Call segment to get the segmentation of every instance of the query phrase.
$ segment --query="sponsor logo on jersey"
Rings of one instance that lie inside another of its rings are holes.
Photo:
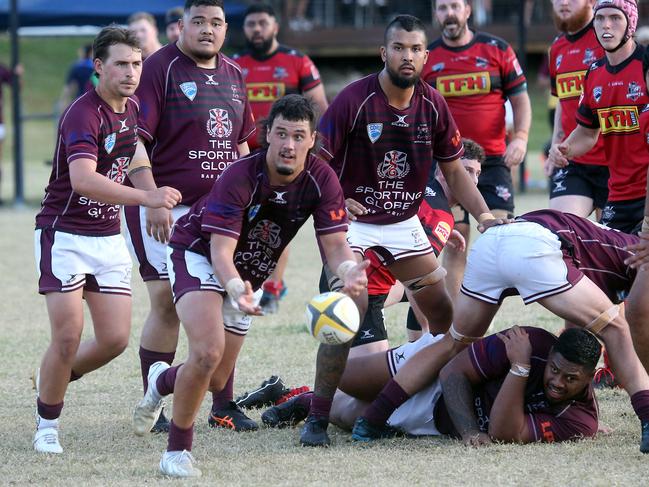
[[[409,122],[408,124],[405,120],[407,116],[407,113],[406,115],[402,115],[394,114],[397,118],[397,120],[391,123],[392,126],[403,127],[409,127]]]
[[[234,84],[230,85],[232,92],[232,101],[239,103],[242,103],[241,96],[241,91],[238,85]]]
[[[476,67],[483,69],[488,67],[488,60],[484,58],[477,56],[476,55],[476,59],[475,63]]]
[[[555,68],[558,69],[562,63],[563,55],[558,55],[555,62]]]
[[[249,207],[251,208],[248,211],[248,221],[252,221],[255,217],[257,214],[259,210],[261,205],[259,204]]]
[[[427,186],[425,189],[425,197],[434,197],[438,194],[433,189]]]
[[[281,80],[288,77],[288,73],[285,67],[277,66],[274,69],[273,75],[273,79],[277,79]]]
[[[219,86],[219,83],[215,81],[214,81],[213,77],[214,79],[215,74],[211,74],[203,73],[207,78],[207,79],[205,82],[206,85],[215,86]]]
[[[601,86],[598,86],[593,89],[593,98],[597,104],[600,100],[602,95],[603,90]]]
[[[310,69],[311,75],[311,77],[315,80],[321,79],[320,78],[319,72],[317,69],[315,65],[311,65]]]
[[[274,83],[270,82],[268,83],[247,83],[248,98],[251,103],[258,102],[272,102],[284,96],[285,92],[285,83]]]
[[[286,205],[287,203],[288,202],[284,199],[284,195],[289,191],[278,192],[280,191],[272,191],[276,194],[275,195],[274,197],[269,199],[269,201],[275,203],[275,204]]]
[[[600,129],[602,134],[617,133],[627,133],[634,132],[639,130],[639,118],[637,106],[613,106],[615,107],[597,109],[597,113],[600,124]]]
[[[372,143],[375,143],[380,137],[382,132],[383,124],[381,123],[371,123],[367,124],[367,133],[369,138]]]
[[[635,102],[636,101],[642,96],[643,92],[643,91],[641,87],[637,82],[633,81],[632,80],[629,84],[627,93],[626,98],[631,100]]]
[[[586,48],[584,52],[584,57],[582,61],[583,64],[586,65],[590,66],[593,62],[595,62],[597,59],[593,50],[588,48]]]
[[[252,240],[258,240],[273,248],[278,248],[281,243],[280,235],[281,227],[275,223],[269,220],[261,220],[251,231],[248,237]]]
[[[125,119],[123,120],[119,120],[120,124],[120,128],[119,133],[123,133],[129,130],[129,128],[126,124],[128,120],[129,119]]]
[[[436,81],[436,87],[444,97],[462,96],[466,96],[482,94],[488,94],[491,89],[491,80],[488,72],[484,71],[482,72],[457,74],[438,77]]]
[[[437,72],[442,71],[445,67],[445,63],[443,62],[441,62],[436,64],[431,67],[431,72]]]
[[[514,58],[512,63],[514,68],[514,70],[517,76],[521,76],[523,73],[522,67],[521,67],[519,62],[517,58]]]
[[[424,123],[418,123],[416,129],[416,138],[414,142],[417,143],[431,144],[431,138],[429,129],[428,124]]]
[[[111,168],[106,175],[109,179],[119,184],[121,184],[124,180],[126,175],[126,171],[130,162],[130,157],[120,157],[114,160]]]
[[[342,209],[334,210],[330,210],[329,214],[332,221],[338,221],[342,220],[346,213],[345,209],[340,208]]]
[[[207,122],[207,131],[210,136],[221,138],[229,137],[231,134],[233,129],[233,125],[227,110],[219,108],[209,109],[209,118]]]
[[[115,146],[116,140],[116,134],[115,132],[110,134],[105,138],[104,145],[107,154],[111,153]]]
[[[556,75],[556,89],[559,99],[577,98],[583,93],[583,83],[586,71],[576,71],[574,72],[564,73]]]
[[[197,87],[196,83],[192,81],[193,82],[185,82],[180,84],[179,86],[182,92],[190,101],[194,100],[197,94]]]
[[[452,230],[448,223],[444,221],[439,221],[434,231],[434,233],[443,245],[447,242]]]
[[[406,177],[410,170],[410,166],[407,161],[407,154],[403,152],[395,150],[385,153],[384,160],[378,165],[377,172],[378,176],[382,178],[395,179]]]

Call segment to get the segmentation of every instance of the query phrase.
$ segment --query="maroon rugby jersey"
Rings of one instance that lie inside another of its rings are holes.
[[[577,126],[575,117],[579,104],[579,99],[583,91],[583,84],[584,78],[591,64],[604,56],[604,51],[597,40],[595,32],[591,22],[577,33],[560,35],[554,41],[549,50],[549,68],[551,80],[551,92],[553,96],[557,97],[561,106],[561,128],[566,138]],[[600,136],[596,145],[591,151],[579,157],[573,158],[574,162],[583,164],[606,165],[607,163],[604,152],[603,140]]]
[[[265,149],[242,159],[231,166],[214,185],[210,193],[193,205],[189,212],[174,224],[170,247],[196,252],[210,260],[210,237],[212,233],[231,237],[238,240],[234,256],[234,263],[242,278],[250,281],[254,289],[258,289],[273,271],[283,250],[309,217],[313,216],[316,236],[347,231],[348,224],[342,190],[334,172],[324,161],[310,155],[303,171],[293,182],[284,186],[271,186],[268,180]]]
[[[58,129],[58,136],[51,175],[42,204],[42,209],[36,217],[36,228],[50,228],[80,235],[101,236],[115,235],[120,233],[120,205],[109,205],[78,194],[73,191],[70,180],[69,165],[72,161],[79,159],[90,159],[97,162],[97,172],[118,183],[123,183],[136,146],[138,126],[137,125],[139,106],[136,98],[127,98],[125,113],[116,113],[94,90],[90,90],[74,101],[61,117]]]
[[[422,76],[425,81],[439,90],[446,100],[456,123],[463,136],[474,140],[482,146],[488,156],[499,156],[505,153],[505,98],[526,91],[526,79],[513,50],[504,40],[483,32],[476,32],[468,45],[457,47],[446,46],[441,37],[428,46],[429,54]]]
[[[604,226],[582,217],[556,210],[546,209],[527,213],[517,218],[517,220],[537,223],[555,233],[561,241],[565,261],[577,268],[600,288],[614,302],[619,302],[621,295],[630,290],[636,275],[636,271],[624,264],[624,260],[633,254],[623,249],[627,246],[635,244],[639,241],[639,237],[621,232]]]
[[[557,442],[595,436],[598,428],[598,407],[591,384],[581,395],[563,403],[551,404],[545,395],[543,383],[543,375],[551,348],[557,342],[557,337],[543,329],[531,327],[523,327],[528,334],[532,348],[531,367],[525,390],[524,405],[527,425],[535,441]],[[495,333],[474,343],[468,349],[471,362],[482,381],[474,390],[474,408],[481,431],[487,432],[489,427],[489,418],[493,405],[511,366],[502,340]],[[435,410],[435,421],[441,433],[459,436],[450,418],[444,400],[439,400]]]
[[[587,128],[599,128],[604,142],[605,159],[608,163],[610,175],[608,184],[609,190],[608,201],[619,201],[643,198],[646,193],[647,168],[649,164],[649,155],[644,147],[644,141],[640,131],[639,116],[643,108],[649,101],[649,97],[646,92],[642,63],[644,48],[638,45],[632,55],[625,61],[615,66],[611,66],[605,57],[592,64],[584,79],[584,92],[581,98],[576,117],[578,123]]]
[[[248,51],[233,56],[234,60],[240,65],[246,83],[248,99],[258,128],[260,123],[268,116],[272,105],[276,100],[288,94],[301,94],[321,84],[319,72],[310,58],[294,49],[281,45],[278,49],[269,55],[259,57]],[[253,136],[248,141],[251,150],[259,148],[257,137]]]
[[[228,165],[239,157],[237,146],[248,138],[254,130],[254,122],[248,102],[243,78],[239,67],[225,55],[218,53],[216,69],[200,68],[173,44],[169,44],[148,57],[144,65],[141,81],[137,92],[142,108],[139,121],[140,134],[147,143],[147,149],[151,159],[154,179],[157,185],[174,187],[182,193],[184,204],[191,205],[203,195],[208,193],[214,182]]]
[[[0,63],[0,124],[4,123],[3,122],[3,94],[2,85],[5,84],[9,85],[12,83],[13,75],[12,71],[4,65]]]
[[[319,131],[323,139],[322,156],[330,161],[340,180],[345,196],[356,200],[368,209],[368,213],[357,217],[360,222],[376,224],[389,224],[405,220],[417,214],[434,158],[441,163],[448,162],[461,157],[464,151],[460,134],[444,100],[438,92],[424,82],[417,83],[409,108],[402,110],[390,106],[380,86],[377,74],[372,74],[349,85],[339,93],[321,119]]]

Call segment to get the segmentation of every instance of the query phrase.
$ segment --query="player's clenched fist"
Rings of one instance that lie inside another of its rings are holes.
[[[564,142],[560,144],[554,144],[549,151],[548,160],[554,167],[564,167],[568,165],[568,158],[569,146]]]
[[[162,208],[171,209],[177,205],[182,199],[181,193],[173,187],[164,186],[146,192],[144,207],[145,206],[152,208]]]

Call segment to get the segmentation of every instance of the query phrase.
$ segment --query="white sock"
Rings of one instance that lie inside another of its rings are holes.
[[[49,428],[53,428],[58,429],[58,422],[59,422],[58,418],[50,420],[49,419],[45,419],[37,415],[37,429],[41,430],[44,429]]]

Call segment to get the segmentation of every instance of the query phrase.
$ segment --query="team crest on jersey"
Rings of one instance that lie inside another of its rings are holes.
[[[431,67],[431,72],[437,72],[442,71],[445,67],[445,63],[443,62],[441,62],[436,64]]]
[[[558,55],[555,62],[555,67],[558,69],[560,67],[563,57],[563,55]]]
[[[584,50],[584,57],[582,61],[583,64],[588,65],[592,64],[597,59],[593,50],[588,48]]]
[[[269,220],[261,220],[251,231],[248,237],[252,240],[258,240],[273,248],[278,248],[281,243],[280,235],[281,227],[275,223]]]
[[[180,84],[179,86],[184,95],[192,102],[195,98],[197,94],[197,87],[196,83],[192,81],[193,82],[185,82]]]
[[[414,140],[414,143],[418,143],[431,144],[431,138],[429,129],[428,124],[424,123],[418,123],[416,129],[416,140]]]
[[[248,221],[252,221],[258,213],[261,205],[259,204],[249,207],[251,208],[248,211]]]
[[[369,138],[372,143],[375,143],[380,137],[382,133],[383,124],[381,123],[371,123],[367,124],[367,133]]]
[[[384,160],[378,165],[377,172],[378,176],[382,178],[394,179],[406,177],[410,170],[410,166],[407,161],[407,154],[403,152],[395,150],[385,153]]]
[[[107,154],[110,154],[114,148],[116,143],[116,134],[115,132],[110,134],[105,138],[104,145]]]
[[[405,121],[407,114],[406,115],[402,115],[394,114],[397,118],[397,120],[391,123],[392,126],[403,127],[409,127],[409,123]]]
[[[594,98],[595,102],[599,102],[601,98],[602,94],[602,87],[600,86],[598,86],[593,89],[593,100]]]
[[[476,57],[476,67],[481,68],[487,68],[488,64],[488,60],[484,58],[477,56]]]
[[[111,168],[106,175],[109,179],[119,184],[123,182],[125,178],[127,169],[130,161],[130,157],[120,157],[114,160]]]
[[[276,66],[273,73],[273,79],[277,79],[281,80],[287,77],[288,77],[288,73],[286,69],[286,68],[280,66]]]
[[[209,110],[209,118],[207,122],[207,131],[210,136],[221,138],[229,137],[232,133],[233,127],[232,121],[230,120],[228,111],[224,109],[216,108]]]
[[[640,86],[637,82],[633,81],[628,84],[629,85],[627,93],[626,98],[630,99],[635,102],[636,101],[642,96],[642,90]]]

